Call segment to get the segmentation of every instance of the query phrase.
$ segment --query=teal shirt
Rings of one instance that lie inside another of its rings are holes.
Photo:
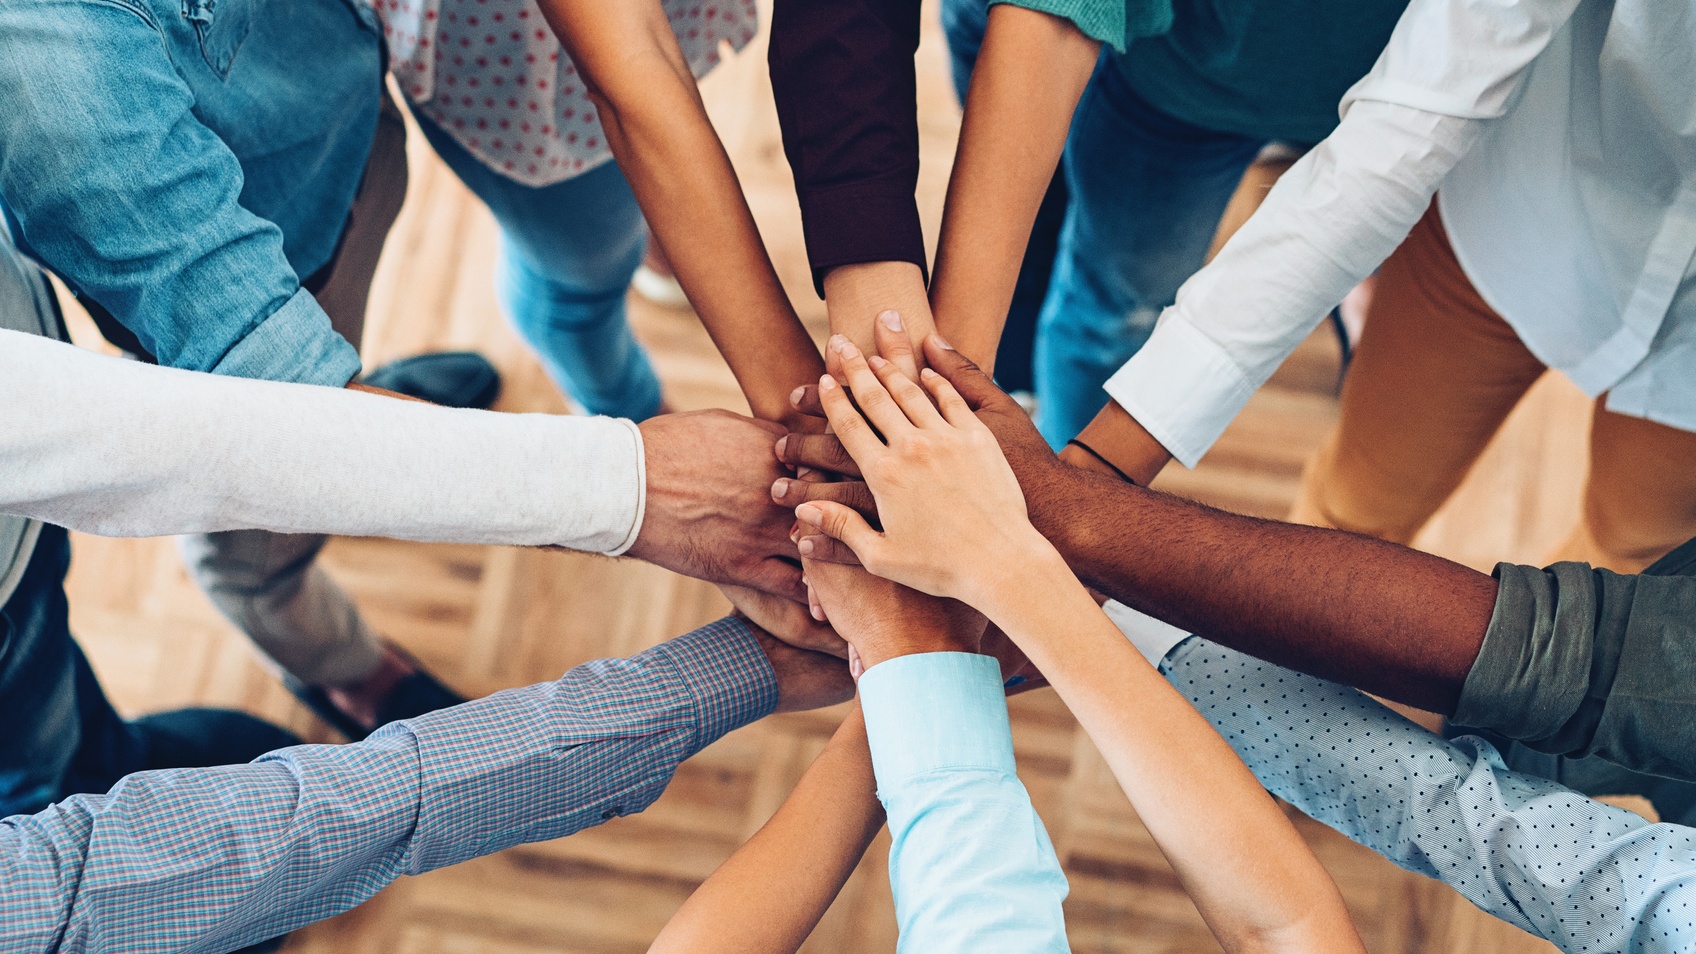
[[[1127,0],[1127,22],[1151,25],[1146,34],[1129,40],[1124,51],[1112,53],[1114,63],[1133,91],[1151,105],[1173,117],[1207,129],[1299,144],[1315,143],[1327,137],[1338,123],[1338,106],[1344,92],[1368,72],[1384,48],[1408,0],[1189,0],[1175,5],[1171,0]],[[1165,29],[1151,29],[1165,19]]]

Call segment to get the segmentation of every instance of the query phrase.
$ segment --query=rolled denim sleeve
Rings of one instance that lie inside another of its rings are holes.
[[[160,27],[118,3],[3,1],[0,8],[0,178],[0,192],[32,251],[48,266],[123,322],[162,364],[185,369],[341,387],[360,371],[359,357],[301,285],[285,254],[282,231],[239,204],[245,178],[234,154],[194,115],[195,97],[171,62]]]
[[[416,874],[527,842],[557,838],[646,807],[662,792],[679,763],[727,732],[772,712],[778,699],[775,677],[750,629],[727,618],[628,659],[602,660],[574,668],[556,682],[518,689],[385,727],[360,744],[298,747],[272,753],[249,765],[136,773],[102,796],[76,796],[35,815],[0,819],[0,951],[153,954],[234,950],[350,909],[402,874]]]
[[[1594,755],[1635,771],[1689,780],[1696,779],[1696,655],[1689,650],[1696,633],[1696,576],[1623,575],[1577,563],[1559,563],[1544,569],[1504,563],[1497,566],[1498,598],[1479,654],[1466,679],[1454,717],[1455,724],[1494,731],[1540,752],[1577,757]]]
[[[1008,716],[998,662],[990,656],[962,653],[925,653],[894,658],[867,670],[859,685],[880,799],[886,808],[892,841],[888,864],[900,931],[899,950],[942,954],[973,951],[1068,952],[1062,907],[1068,885],[1045,829],[1016,774]]]

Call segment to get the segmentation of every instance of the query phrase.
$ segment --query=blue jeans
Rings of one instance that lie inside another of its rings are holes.
[[[461,181],[489,207],[501,229],[500,261],[497,267],[497,293],[508,316],[539,354],[554,383],[590,413],[643,420],[659,412],[661,387],[645,352],[635,339],[625,317],[625,295],[645,249],[646,226],[631,189],[614,162],[549,187],[524,186],[493,171],[417,110],[413,112],[430,144]]]
[[[1062,163],[1068,199],[1045,299],[1038,318],[1034,360],[1038,428],[1056,449],[1078,433],[1108,401],[1102,387],[1108,378],[1145,343],[1161,310],[1173,302],[1179,286],[1200,268],[1228,201],[1265,140],[1205,129],[1164,114],[1142,100],[1127,85],[1106,50],[1077,108]],[[980,46],[986,15],[985,0],[944,0],[943,22],[955,60],[956,84],[962,83]]]

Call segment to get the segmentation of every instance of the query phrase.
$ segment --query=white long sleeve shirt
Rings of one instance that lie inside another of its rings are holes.
[[[629,420],[458,410],[333,388],[232,378],[138,364],[17,331],[0,330],[0,511],[102,535],[141,536],[244,528],[388,537],[425,541],[559,546],[616,555],[631,546],[641,524],[645,491],[641,433]]]
[[[1696,100],[1689,87],[1696,70],[1696,6],[1685,0],[1412,0],[1375,68],[1344,97],[1338,129],[1285,174],[1258,211],[1212,262],[1185,284],[1146,346],[1107,383],[1108,393],[1184,464],[1193,467],[1247,400],[1330,308],[1395,250],[1442,186],[1441,209],[1457,257],[1485,300],[1511,324],[1534,354],[1594,396],[1609,391],[1609,409],[1696,431]]]

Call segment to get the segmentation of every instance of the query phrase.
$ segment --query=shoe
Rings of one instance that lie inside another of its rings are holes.
[[[204,767],[243,764],[274,750],[300,744],[300,739],[292,733],[263,720],[239,711],[209,708],[185,708],[142,717],[130,724],[141,745],[140,768],[145,770]]]
[[[411,661],[416,668],[414,672],[398,682],[378,711],[376,727],[368,729],[353,719],[335,705],[321,687],[307,684],[286,673],[283,677],[284,686],[304,705],[327,724],[353,742],[361,741],[378,728],[391,722],[411,718],[468,701],[435,678],[410,654],[391,643],[386,644]]]
[[[500,391],[501,383],[499,373],[487,359],[475,352],[455,351],[430,353],[400,359],[383,365],[364,377],[361,383],[447,407],[486,409],[493,404]]]
[[[632,286],[638,295],[653,303],[664,307],[683,310],[690,310],[692,306],[685,292],[675,276],[663,274],[643,263],[633,275]]]

